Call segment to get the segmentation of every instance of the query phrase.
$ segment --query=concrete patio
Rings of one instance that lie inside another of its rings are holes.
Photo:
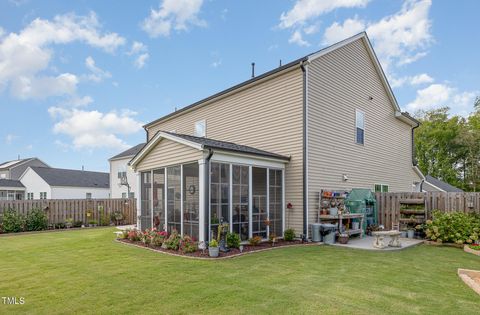
[[[365,238],[351,238],[347,244],[342,244],[338,243],[332,244],[334,246],[351,248],[369,250],[384,251],[399,250],[414,246],[423,243],[423,240],[419,239],[400,238],[401,247],[386,247],[382,249],[373,247],[374,237],[368,236],[363,237]]]

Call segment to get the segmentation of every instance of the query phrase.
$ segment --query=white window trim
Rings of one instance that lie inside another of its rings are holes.
[[[355,140],[354,138],[355,144],[356,144],[364,146],[365,144],[365,140],[366,122],[366,115],[364,111],[357,109],[355,111],[355,115],[354,134]],[[360,128],[361,129],[363,130],[363,143],[361,143],[357,142],[357,127],[357,118],[358,113],[361,113],[363,116],[363,128]]]
[[[380,185],[381,187],[382,192],[381,190],[382,193],[383,191],[383,186],[387,186],[388,188],[388,192],[390,192],[390,186],[389,184],[381,183],[374,183],[373,188],[373,192],[376,192],[375,187],[376,185]]]
[[[196,120],[194,127],[194,136],[199,137],[207,137],[207,123],[206,119],[201,120],[197,121]],[[199,123],[203,124],[203,128],[204,130],[203,135],[198,135],[197,132],[197,124],[201,124]]]

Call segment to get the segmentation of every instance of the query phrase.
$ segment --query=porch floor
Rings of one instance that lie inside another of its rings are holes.
[[[414,246],[424,242],[420,239],[400,238],[400,242],[403,247],[386,247],[382,249],[377,248],[373,247],[374,237],[370,236],[367,236],[363,238],[351,238],[347,244],[343,244],[337,243],[331,245],[335,246],[359,249],[371,250],[384,251],[399,250]]]

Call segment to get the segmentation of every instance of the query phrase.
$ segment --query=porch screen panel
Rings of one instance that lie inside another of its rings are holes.
[[[252,236],[259,236],[263,238],[267,238],[267,227],[266,222],[268,217],[267,214],[267,169],[261,168],[253,167],[252,172],[252,192],[253,196],[252,215]]]
[[[210,240],[212,235],[216,238],[218,230],[218,226],[220,222],[229,223],[230,216],[229,209],[229,185],[230,179],[229,164],[211,162],[211,183],[210,217],[210,226],[211,224]]]
[[[199,228],[199,168],[198,163],[193,163],[191,164],[187,164],[183,166],[183,186],[184,206],[184,216],[183,231],[184,235],[188,235],[198,240]]]
[[[270,233],[278,237],[282,237],[283,231],[282,232],[283,218],[283,213],[282,204],[283,200],[282,191],[282,170],[274,170],[270,169],[269,174],[269,197]]]
[[[242,241],[248,240],[249,236],[249,167],[247,166],[233,165],[232,191],[233,191],[232,201],[233,205],[233,232],[239,234]]]
[[[165,222],[165,169],[153,170],[153,226],[158,230],[163,230]]]
[[[152,215],[151,200],[151,172],[141,172],[141,210],[140,229],[144,230],[152,227],[152,218],[151,213]]]
[[[170,234],[173,230],[177,230],[178,233],[181,233],[181,166],[176,166],[167,168],[167,183],[168,187],[167,198],[167,207],[168,221],[167,219],[168,227],[168,231]]]

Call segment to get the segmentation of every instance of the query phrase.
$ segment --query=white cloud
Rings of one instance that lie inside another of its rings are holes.
[[[220,59],[218,60],[216,60],[211,63],[211,65],[213,68],[217,68],[222,65],[222,60]]]
[[[133,55],[144,52],[148,50],[147,46],[141,42],[135,41],[134,41],[130,50],[127,54],[129,55]]]
[[[10,89],[12,95],[17,98],[22,100],[31,99],[43,99],[50,96],[54,96],[71,95],[75,93],[79,81],[76,75],[68,73],[64,73],[55,77],[51,76],[20,76],[14,80],[12,82]]]
[[[80,97],[76,95],[73,95],[73,96],[61,104],[65,106],[82,107],[86,106],[94,102],[93,98],[87,95],[87,96]]]
[[[281,13],[279,28],[289,28],[305,24],[308,21],[319,16],[339,8],[346,8],[365,7],[370,0],[324,0],[320,1],[316,0],[297,0],[294,6],[290,11]]]
[[[407,105],[407,110],[414,112],[420,110],[427,110],[444,106],[450,107],[453,113],[467,113],[471,111],[476,96],[478,92],[472,91],[461,92],[456,88],[452,87],[447,84],[440,84],[432,84],[425,88],[417,91],[415,100]]]
[[[434,78],[425,73],[424,73],[413,76],[407,76],[396,78],[398,77],[392,76],[390,78],[390,82],[391,86],[395,88],[397,87],[401,87],[406,84],[413,85],[411,86],[426,84],[434,82]]]
[[[102,33],[100,24],[95,13],[91,12],[88,16],[78,16],[73,14],[59,15],[50,20],[46,20],[38,18],[33,21],[18,33],[10,33],[0,39],[0,89],[10,85],[12,95],[21,99],[38,98],[74,93],[78,80],[74,74],[64,73],[57,76],[40,75],[40,73],[48,69],[54,52],[52,45],[67,44],[75,41],[82,42],[90,46],[99,48],[107,52],[113,53],[117,48],[125,43],[125,39],[115,33]],[[54,84],[59,86],[50,86]]]
[[[91,72],[91,74],[87,75],[87,78],[92,81],[96,82],[100,82],[107,78],[111,78],[111,74],[109,72],[102,69],[96,66],[95,61],[91,56],[88,56],[85,61],[85,65]]]
[[[16,140],[17,136],[13,134],[7,134],[5,137],[5,143],[8,145],[12,144],[14,140],[15,138]]]
[[[135,59],[134,64],[137,69],[140,69],[144,67],[146,63],[146,62],[149,58],[149,54],[148,53],[144,53],[140,55]]]
[[[119,136],[132,134],[142,130],[142,124],[133,117],[137,114],[131,110],[126,110],[120,113],[114,112],[104,113],[94,110],[90,111],[75,109],[67,109],[59,107],[52,107],[48,109],[50,114],[57,121],[54,126],[53,130],[55,134],[63,134],[72,138],[72,147],[75,149],[85,149],[106,148],[125,149],[129,147]]]
[[[157,37],[162,36],[166,37],[170,35],[172,30],[179,31],[187,31],[190,26],[206,26],[206,22],[198,17],[204,0],[163,0],[158,10],[151,9],[150,15],[143,21],[142,26],[143,30],[148,33],[150,37]]]
[[[309,42],[303,39],[303,37],[301,31],[298,30],[294,32],[289,39],[288,43],[293,43],[298,45],[301,46],[310,46]]]
[[[433,40],[431,33],[431,22],[429,18],[429,12],[431,5],[431,0],[406,0],[400,11],[393,15],[382,18],[380,21],[370,24],[367,28],[367,32],[374,42],[375,49],[380,58],[384,67],[388,67],[393,61],[398,65],[410,63],[426,55],[425,49],[430,45]]]
[[[343,24],[338,24],[340,23],[335,22],[326,29],[323,36],[323,41],[322,43],[326,45],[330,45],[352,36],[361,32],[365,30],[366,25],[364,21],[360,20],[356,17],[354,18],[345,20]]]

